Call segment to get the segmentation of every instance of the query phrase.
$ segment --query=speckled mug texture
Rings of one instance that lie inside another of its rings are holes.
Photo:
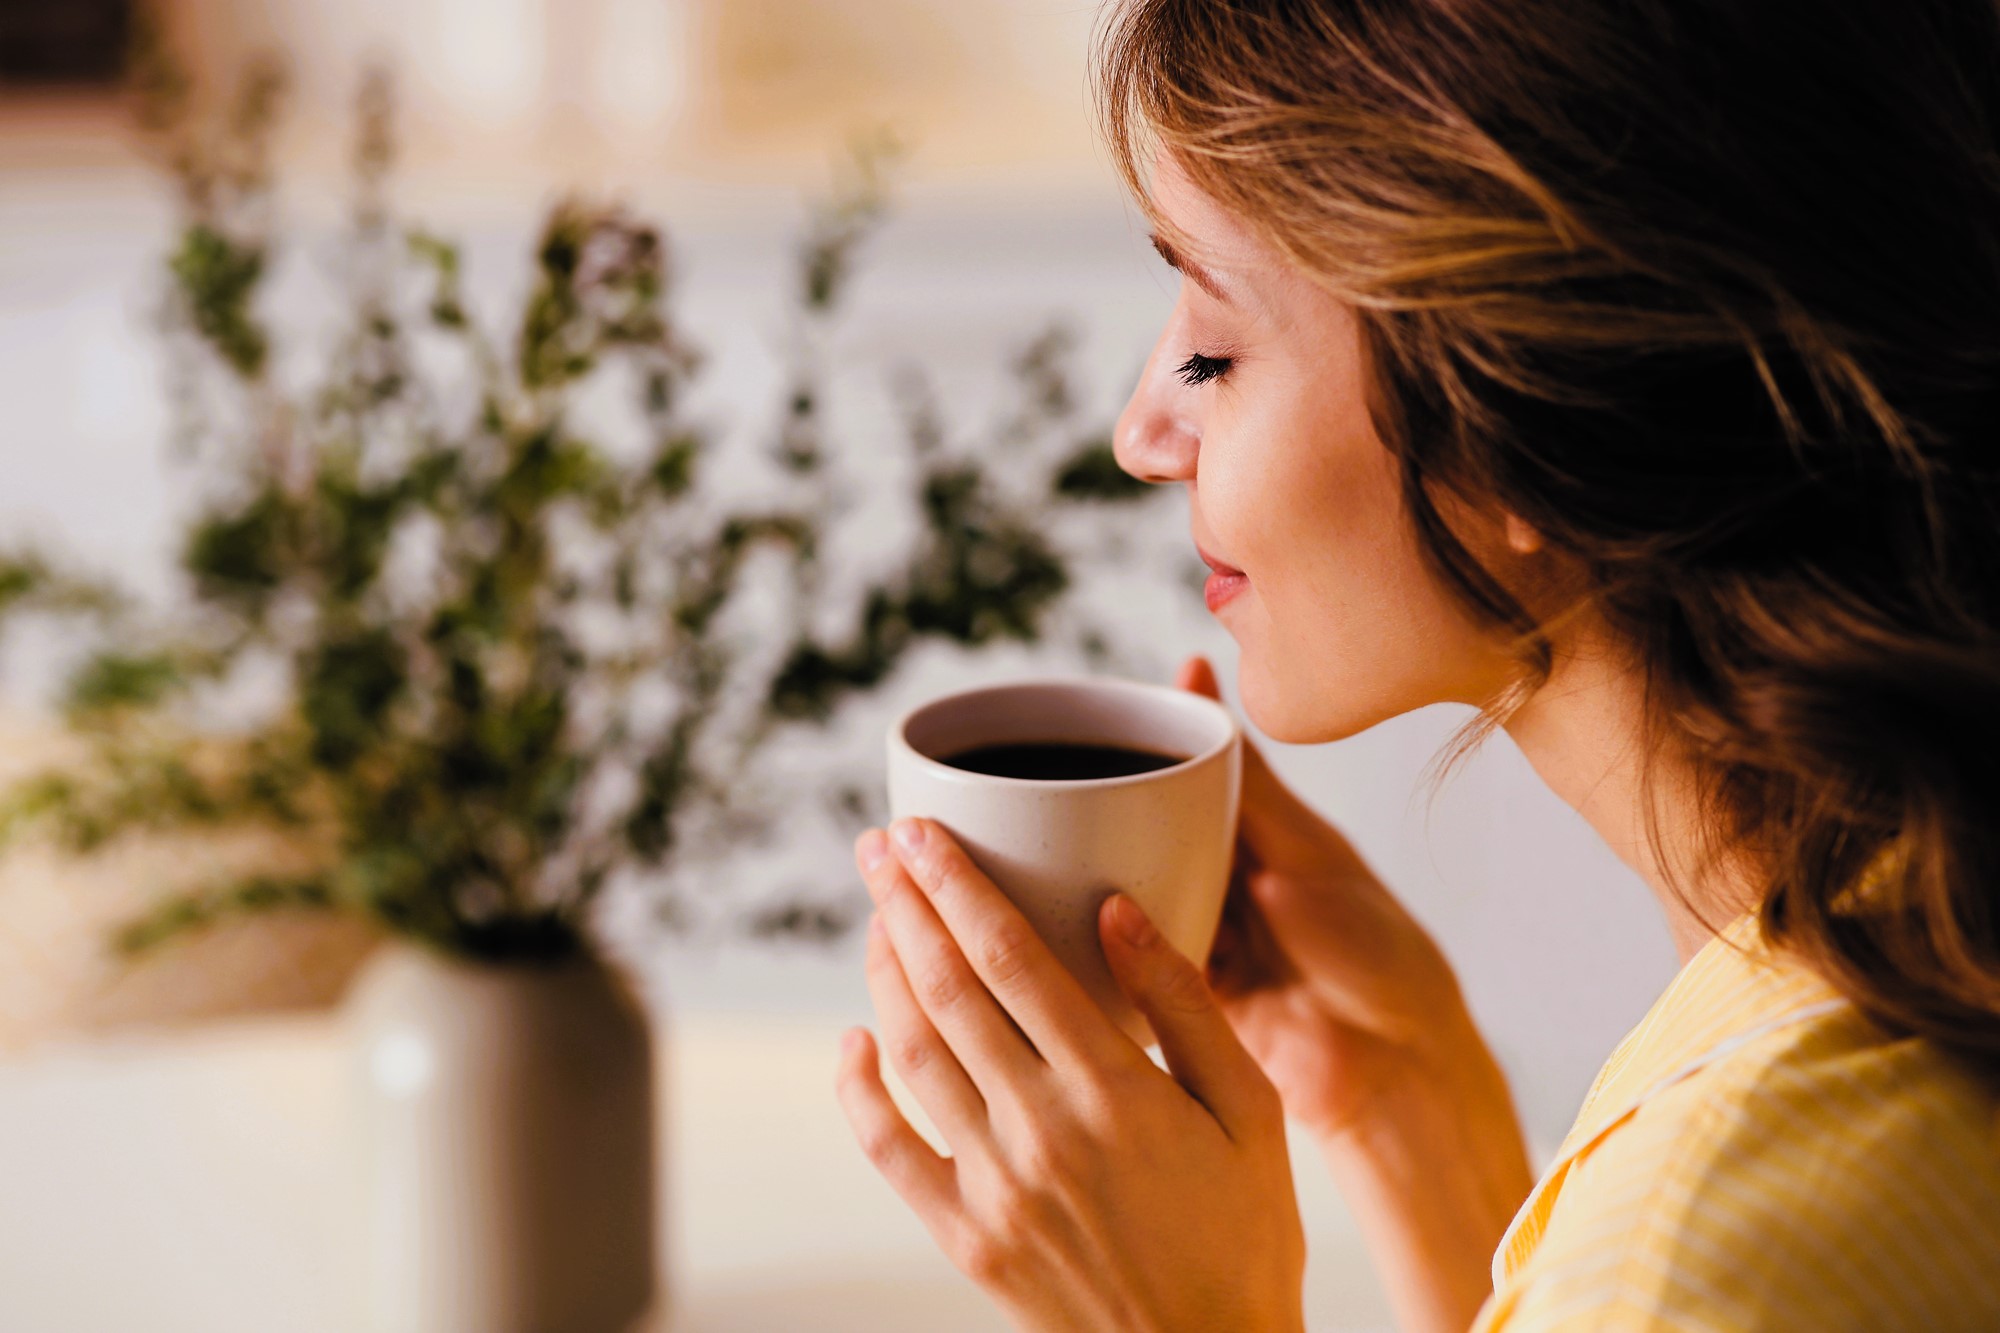
[[[1167,939],[1191,960],[1205,962],[1214,939],[1229,878],[1241,787],[1241,732],[1229,711],[1213,699],[1170,687],[1112,678],[1058,677],[1015,681],[942,695],[907,712],[890,728],[887,743],[891,817],[924,816],[942,823],[1010,899],[1110,1017],[1140,1044],[1152,1045],[1152,1032],[1108,971],[1097,935],[1096,918],[1104,897],[1121,889],[1141,904]],[[1172,766],[1126,777],[1060,781],[1001,777],[955,768],[940,759],[983,744],[1062,742],[1132,746],[1188,757]]]

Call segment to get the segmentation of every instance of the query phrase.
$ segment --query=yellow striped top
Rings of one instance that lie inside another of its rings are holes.
[[[1922,1330],[1926,1333],[2000,1331],[2000,1091],[1924,1038],[1894,1036],[1866,1020],[1815,972],[1765,947],[1753,914],[1745,914],[1702,947],[1604,1065],[1564,1143],[1503,1237],[1494,1260],[1495,1291],[1476,1316],[1472,1333],[1527,1333],[1531,1330]]]

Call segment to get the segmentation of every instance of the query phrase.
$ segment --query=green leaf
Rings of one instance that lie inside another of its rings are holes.
[[[1111,442],[1101,438],[1085,443],[1057,469],[1052,484],[1053,493],[1063,498],[1071,500],[1124,501],[1148,495],[1155,487],[1122,469],[1117,463]]]
[[[385,714],[403,692],[408,675],[404,650],[385,629],[366,629],[317,645],[309,657],[301,678],[301,712],[312,731],[311,751],[315,761],[335,771],[345,769],[382,742]]]
[[[508,471],[500,483],[496,497],[502,506],[524,515],[537,512],[549,501],[566,496],[587,496],[602,486],[612,469],[600,451],[583,440],[559,437],[553,427],[533,434],[521,444]]]
[[[0,556],[0,625],[13,613],[29,610],[110,618],[125,607],[125,598],[114,586],[58,568],[44,555],[29,549]]]
[[[702,440],[689,431],[677,435],[665,442],[653,459],[649,472],[650,479],[662,494],[670,498],[677,498],[689,490],[693,480],[694,464],[702,448]]]
[[[211,890],[172,898],[120,927],[113,939],[118,951],[130,955],[142,954],[171,939],[233,917],[253,915],[280,909],[328,910],[335,904],[328,882],[322,877],[290,878],[255,876]]]
[[[113,650],[93,654],[71,677],[66,688],[64,708],[73,715],[127,707],[142,708],[158,704],[163,698],[187,682],[181,663],[169,653],[129,654]]]
[[[378,577],[396,524],[411,500],[407,485],[401,481],[373,488],[360,486],[344,469],[323,469],[317,480],[315,498],[320,540],[318,556],[329,593],[346,602],[359,597]]]
[[[277,587],[296,566],[290,538],[297,519],[292,506],[274,489],[264,489],[236,512],[209,516],[198,521],[190,533],[183,552],[183,566],[194,578],[204,595],[260,601],[263,594]]]
[[[0,557],[0,613],[28,598],[47,582],[47,569],[41,561],[27,556]]]
[[[858,903],[850,898],[836,901],[818,902],[797,900],[774,903],[751,913],[745,923],[746,932],[752,937],[763,940],[798,939],[821,943],[833,941],[845,936],[865,913],[866,901]]]
[[[262,373],[268,349],[268,336],[251,309],[251,302],[264,271],[264,253],[256,244],[236,241],[205,222],[189,226],[169,264],[194,326],[222,358],[243,378],[254,379]]]
[[[57,822],[76,808],[80,799],[79,782],[75,775],[61,771],[47,771],[15,782],[0,798],[0,849],[10,846],[25,833],[38,826]]]
[[[691,781],[689,744],[691,729],[685,716],[660,747],[647,755],[639,770],[639,794],[625,820],[624,835],[635,853],[644,863],[657,864],[674,844],[674,820],[682,793]]]

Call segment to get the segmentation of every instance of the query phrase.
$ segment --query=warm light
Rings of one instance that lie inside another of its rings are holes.
[[[547,0],[432,0],[432,15],[436,36],[431,73],[440,96],[453,111],[489,122],[511,121],[533,113],[540,101],[545,30],[549,18]]]
[[[687,0],[602,0],[592,95],[596,108],[608,123],[628,128],[655,127],[671,119],[680,108],[686,95],[686,72],[690,42],[690,18]]]
[[[416,1095],[428,1085],[435,1071],[432,1052],[420,1037],[410,1032],[396,1032],[383,1039],[369,1055],[368,1067],[371,1080],[382,1093],[393,1098],[404,1098]]]

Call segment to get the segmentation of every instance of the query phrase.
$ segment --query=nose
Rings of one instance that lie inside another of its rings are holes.
[[[1174,348],[1179,345],[1172,320],[1154,348],[1129,399],[1116,424],[1113,437],[1114,457],[1122,470],[1143,481],[1157,483],[1194,480],[1201,436],[1192,392],[1175,374]]]

